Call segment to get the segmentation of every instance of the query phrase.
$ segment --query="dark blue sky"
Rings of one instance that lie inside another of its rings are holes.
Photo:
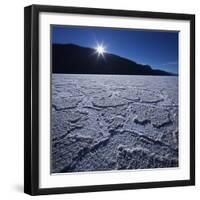
[[[71,43],[86,47],[96,48],[97,43],[102,44],[106,47],[106,52],[115,54],[132,60],[138,63],[151,65],[155,69],[159,69],[164,70],[169,72],[178,73],[178,32],[168,32],[154,31],[123,29],[104,28],[84,27],[60,26],[52,26],[52,43],[60,43],[64,44]]]

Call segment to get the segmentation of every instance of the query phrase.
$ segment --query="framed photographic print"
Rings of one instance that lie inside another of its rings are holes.
[[[24,138],[24,192],[33,195],[100,191],[195,185],[195,15],[184,14],[149,12],[54,6],[33,5],[25,8],[25,116],[24,123],[25,127]]]

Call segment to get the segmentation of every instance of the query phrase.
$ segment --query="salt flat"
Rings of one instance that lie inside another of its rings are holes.
[[[156,76],[112,75],[81,75],[59,74],[52,74],[52,100],[51,143],[51,173],[112,170],[133,169],[159,168],[178,167],[178,77],[172,76]]]

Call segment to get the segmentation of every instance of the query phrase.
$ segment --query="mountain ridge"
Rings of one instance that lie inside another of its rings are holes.
[[[75,44],[72,43],[68,44],[52,44],[52,69],[53,73],[77,74],[105,74],[128,75],[153,75],[172,76],[176,76],[176,74],[157,69],[152,69],[151,65],[145,65],[137,63],[135,61],[110,53],[104,52],[104,56],[100,55],[98,56],[95,49],[87,47],[82,47]]]

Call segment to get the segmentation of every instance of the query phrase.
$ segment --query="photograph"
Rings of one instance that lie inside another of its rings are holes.
[[[195,14],[139,11],[135,10],[122,10],[95,8],[41,5],[31,5],[25,7],[24,36],[24,118],[25,122],[24,131],[24,192],[31,195],[72,193],[106,191],[184,186],[195,185]]]
[[[50,127],[51,132],[50,141],[50,174],[62,173],[93,172],[116,172],[126,170],[157,170],[167,168],[179,168],[179,100],[179,31],[157,30],[104,27],[80,26],[51,24],[50,33],[51,84]]]

